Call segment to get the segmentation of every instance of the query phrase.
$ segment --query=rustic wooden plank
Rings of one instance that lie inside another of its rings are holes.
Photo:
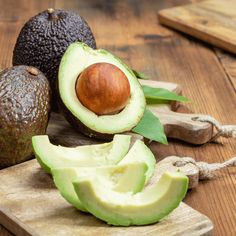
[[[182,75],[180,80],[186,80],[182,83],[189,86],[184,87],[185,94],[193,100],[194,104],[188,104],[188,107],[195,112],[199,111],[211,114],[224,122],[235,122],[236,118],[235,109],[235,93],[233,88],[225,73],[224,69],[215,56],[213,52],[204,46],[200,47],[198,42],[189,43],[188,40],[181,38],[181,40],[173,39],[174,45],[171,51],[176,49],[175,54],[176,59],[166,55],[169,50],[163,50],[162,56],[167,57],[167,63],[172,65],[165,70],[165,74],[171,73],[178,75]],[[214,235],[235,235],[235,210],[236,205],[229,202],[234,201],[235,191],[235,187],[234,169],[227,171],[222,171],[223,177],[212,182],[207,182],[199,186],[197,190],[189,193],[186,202],[197,209],[207,214],[213,220],[215,228]],[[212,162],[217,161],[222,161],[235,154],[235,141],[232,140],[226,144],[226,141],[222,146],[213,144],[196,148],[183,146],[179,143],[174,144],[172,152],[169,147],[159,148],[153,145],[157,153],[160,152],[160,156],[164,156],[178,153],[178,155],[189,156],[193,156],[200,160]],[[177,81],[175,76],[173,81]],[[177,34],[175,37],[180,38]],[[181,58],[181,62],[177,60]],[[213,193],[217,191],[217,195]],[[230,94],[228,97],[228,91]]]
[[[51,177],[42,170],[36,160],[32,160],[10,168],[8,168],[0,171],[0,177],[6,180],[0,183],[0,216],[5,214],[5,211],[2,211],[2,207],[7,208],[9,212],[8,214],[9,220],[17,216],[18,224],[8,224],[13,232],[17,232],[24,227],[27,231],[24,233],[19,233],[18,236],[31,235],[48,235],[46,236],[63,235],[69,236],[78,235],[82,235],[87,236],[96,234],[101,236],[116,235],[155,235],[164,236],[166,235],[173,236],[177,233],[180,235],[187,235],[191,236],[198,235],[208,235],[212,230],[213,226],[210,220],[206,217],[183,203],[167,217],[158,223],[146,226],[132,227],[111,227],[91,215],[80,212],[66,202],[60,195],[57,189],[55,188]]]
[[[152,61],[152,56],[146,54],[152,52],[152,46],[144,44],[147,42],[157,41],[161,38],[168,38],[172,33],[172,32],[157,24],[156,12],[160,5],[165,5],[165,3],[161,1],[156,2],[148,1],[139,1],[137,4],[136,1],[107,1],[99,0],[95,1],[91,0],[85,1],[81,1],[71,0],[73,1],[56,0],[55,3],[56,8],[72,9],[82,15],[88,22],[94,32],[98,47],[104,48],[113,52],[128,63],[130,66],[142,71],[149,75],[152,79],[156,79],[158,77],[156,67]]]
[[[1,34],[0,41],[0,50],[1,54],[0,59],[0,69],[5,68],[11,66],[12,62],[12,52],[19,32],[24,23],[31,17],[41,11],[50,7],[53,7],[55,1],[51,0],[42,1],[26,0],[19,0],[17,1],[11,0],[7,1],[0,1],[0,36]],[[0,224],[0,235],[4,236],[13,235],[8,231]]]
[[[0,209],[0,222],[8,229],[15,235],[20,236],[39,236],[39,235],[35,233],[33,229],[32,229],[28,226],[24,224],[7,209],[6,210],[4,206],[1,206]],[[9,232],[5,232],[6,234]]]
[[[220,63],[221,63],[223,68],[224,68],[226,74],[232,85],[236,92],[236,56],[232,54],[230,54],[224,51],[217,49],[215,49],[215,51]]]
[[[56,189],[49,191],[53,185],[49,177],[42,170],[38,171],[39,167],[34,160],[15,167],[0,171],[0,178],[9,179],[9,182],[4,182],[0,187],[0,201],[3,205],[0,204],[0,220],[5,226],[18,235],[35,235],[38,233],[44,235],[45,232],[54,235],[60,232],[65,231],[68,236],[77,233],[85,235],[84,222],[91,224],[88,218],[84,218],[83,222],[73,222],[73,218],[80,217],[71,213],[63,214],[56,215],[60,210],[57,206],[62,207],[61,198],[57,192],[58,197],[54,196]],[[181,234],[196,235],[194,234],[204,235],[210,232],[213,226],[208,219],[195,211],[182,204],[179,210],[168,218],[154,227],[148,228],[138,228],[137,230],[146,234],[158,232],[161,235],[172,235],[177,231]],[[61,115],[52,113],[49,125],[47,132],[54,142],[70,146],[91,144],[96,142],[76,132],[65,120]],[[142,81],[142,83],[154,85],[158,87],[162,87],[180,93],[180,89],[176,84],[154,81]],[[113,234],[120,234],[119,230],[113,229],[109,230],[105,228],[100,232],[93,223],[93,228],[100,234],[106,235]],[[169,114],[170,104],[163,105],[157,106],[157,111],[168,112]],[[129,228],[123,233],[131,234],[137,231],[133,228]],[[197,126],[190,132],[196,132],[195,137],[199,131]],[[59,221],[64,223],[61,228],[56,227]],[[56,222],[52,216],[52,211],[55,212],[55,216],[57,220]],[[23,197],[30,194],[31,200]],[[69,229],[69,225],[75,225],[76,227]],[[40,207],[41,202],[44,202],[44,208]],[[193,127],[190,125],[186,125],[186,129]],[[22,175],[25,171],[29,176]],[[71,218],[71,222],[68,222],[67,218]],[[42,218],[39,223],[37,218]],[[202,229],[196,228],[196,224]],[[11,193],[14,188],[14,195]],[[167,123],[164,119],[163,124]],[[31,178],[30,183],[27,181]],[[35,206],[33,211],[30,210]],[[190,135],[189,139],[193,138]],[[11,175],[14,171],[14,176]],[[16,191],[14,186],[17,186]],[[184,120],[184,114],[182,114]],[[37,167],[37,170],[33,170]]]
[[[212,49],[201,43],[195,40],[190,41],[188,38],[184,38],[179,34],[157,25],[156,12],[162,8],[174,6],[175,1],[158,1],[158,4],[151,1],[140,1],[136,8],[143,10],[139,17],[126,2],[119,2],[119,10],[113,12],[114,17],[117,21],[113,20],[110,14],[105,12],[101,9],[94,10],[91,6],[91,1],[85,3],[79,3],[56,1],[56,5],[60,7],[71,8],[74,3],[75,8],[79,6],[78,11],[82,13],[86,18],[95,32],[98,44],[112,51],[122,58],[133,67],[143,71],[153,79],[162,80],[179,83],[183,86],[184,95],[190,98],[193,102],[187,105],[189,109],[195,112],[206,113],[215,117],[224,123],[234,123],[236,115],[235,110],[235,92],[227,78],[223,69]],[[234,235],[236,232],[236,217],[234,213],[236,208],[234,197],[236,193],[234,186],[236,181],[234,173],[234,170],[224,170],[222,173],[224,177],[210,182],[205,182],[199,186],[197,190],[190,192],[186,201],[195,208],[206,214],[213,220],[215,228],[215,235]],[[223,145],[210,144],[199,147],[195,147],[178,142],[173,142],[167,147],[159,145],[153,144],[151,146],[156,155],[162,158],[169,155],[192,156],[199,160],[209,161],[209,162],[225,160],[236,153],[234,140],[227,141],[223,140]],[[178,4],[182,3],[186,3],[186,1],[178,1]],[[99,25],[106,25],[106,27],[99,27]],[[109,36],[112,35],[112,42]]]
[[[54,1],[52,0],[34,1],[36,0],[20,0],[16,1],[14,0],[11,0],[7,1],[0,1],[0,10],[1,8],[0,15],[0,22],[6,22],[4,23],[11,22],[19,22],[23,23],[33,16],[39,12],[47,9],[54,6]]]
[[[161,26],[157,25],[156,14],[158,10],[176,5],[184,4],[188,1],[150,1],[140,1],[138,5],[134,0],[127,3],[123,1],[90,1],[69,1],[57,0],[55,5],[59,8],[65,8],[75,10],[81,13],[88,21],[94,30],[97,39],[98,45],[106,48],[112,51],[122,58],[132,66],[147,73],[153,79],[170,81],[182,84],[184,93],[195,102],[188,104],[189,109],[195,112],[208,113],[214,116],[223,122],[235,122],[235,94],[232,87],[226,78],[224,70],[212,51],[205,46],[200,44],[196,41],[191,42],[180,35]],[[197,190],[190,192],[187,198],[187,202],[193,207],[208,215],[213,220],[215,227],[214,235],[235,235],[235,228],[236,217],[234,213],[236,208],[234,199],[235,193],[235,170],[228,170],[222,171],[223,177],[200,185]],[[235,153],[235,141],[223,141],[223,145],[210,144],[199,147],[195,147],[178,142],[172,142],[169,146],[151,145],[153,151],[161,158],[170,155],[194,156],[199,160],[217,161],[225,159]],[[0,57],[2,66],[8,66],[10,62],[11,52],[12,48],[9,47]],[[4,37],[4,43],[0,43],[1,52],[8,44],[8,40],[14,40],[9,37],[5,38],[5,32],[7,35],[7,26],[5,31],[1,31],[1,41]],[[5,59],[1,59],[3,54]],[[116,2],[114,7],[114,3],[108,2]],[[13,29],[13,36],[15,32]]]
[[[12,65],[12,55],[14,47],[18,33],[22,24],[18,23],[10,22],[5,23],[5,22],[0,21],[0,36],[1,34],[0,41],[0,48],[1,52],[0,61],[0,68],[4,68],[9,67]]]
[[[13,236],[13,234],[9,232],[6,228],[1,225],[0,226],[0,235],[3,236]]]
[[[161,23],[186,33],[224,49],[234,53],[236,53],[236,29],[235,12],[236,2],[231,0],[227,1],[215,0],[207,0],[183,6],[173,8],[165,10],[159,12],[159,19]]]
[[[232,197],[235,193],[234,188],[235,181],[234,177],[233,179],[229,176],[227,176],[227,179],[222,179],[217,183],[213,186],[209,186],[209,183],[203,184],[210,187],[208,194],[207,192],[203,198],[203,195],[204,187],[202,187],[201,191],[194,192],[190,192],[188,197],[187,202],[195,205],[199,205],[200,200],[202,203],[209,195],[211,190],[214,191],[215,188],[217,188],[217,191],[220,190],[220,192],[218,200],[214,199],[209,199],[208,204],[214,205],[219,204],[222,206],[217,206],[217,208],[227,208],[223,211],[222,215],[219,210],[214,207],[213,209],[205,209],[209,206],[206,204],[202,204],[206,206],[201,207],[201,212],[208,211],[215,223],[215,228],[214,235],[235,235],[235,229],[234,231],[235,226],[230,225],[234,220],[231,221],[231,216],[235,216],[234,215],[231,210],[233,207],[235,210],[235,205],[232,206],[230,202],[234,199],[231,198],[230,201],[227,196],[229,192]],[[225,80],[228,79],[231,84],[233,90],[235,91],[236,85],[235,70],[236,66],[235,61],[235,55],[226,52],[216,48],[214,50],[223,70],[225,74]],[[234,175],[236,171],[230,170],[223,174],[223,178],[225,178],[225,175],[231,174]],[[235,123],[236,117],[234,114],[232,117],[232,121]],[[227,151],[224,147],[224,152],[220,155],[227,155]],[[222,8],[219,7],[215,10],[221,11]],[[224,225],[225,219],[228,222],[227,225]],[[235,153],[235,151],[230,151],[231,155]],[[197,194],[196,198],[192,198],[193,194],[195,195]],[[202,156],[201,160],[204,160],[204,156]],[[220,200],[223,195],[223,201]],[[201,2],[199,1],[190,1],[193,2]],[[235,101],[234,97],[231,101]],[[222,3],[227,4],[226,2],[220,2]],[[210,155],[210,150],[208,151],[209,155]],[[220,182],[222,184],[217,184]],[[221,224],[221,227],[218,226]],[[229,104],[225,104],[226,106]]]
[[[0,59],[0,68],[8,67],[12,65],[12,54],[17,37],[20,31],[24,24],[29,18],[33,16],[39,12],[44,10],[54,5],[54,1],[52,0],[41,1],[27,0],[21,0],[17,1],[11,0],[9,1],[0,1],[0,36],[1,34],[0,41],[1,56]]]

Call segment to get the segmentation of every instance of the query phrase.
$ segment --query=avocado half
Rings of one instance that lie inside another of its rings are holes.
[[[111,139],[114,134],[121,133],[129,131],[138,124],[144,113],[146,103],[144,95],[140,84],[132,70],[119,59],[107,51],[101,49],[95,50],[83,43],[77,42],[70,45],[63,56],[59,67],[58,84],[60,99],[59,105],[65,117],[71,124],[73,126],[81,132],[90,137],[94,137],[102,139]],[[128,103],[123,110],[116,114],[110,115],[97,115],[93,112],[87,109],[79,100],[76,94],[75,87],[78,76],[89,66],[96,63],[109,63],[114,65],[124,72],[129,82],[130,86],[130,97]]]
[[[185,196],[188,186],[188,178],[179,172],[166,172],[161,176],[160,180],[153,185],[144,189],[144,190],[135,194],[129,193],[121,193],[113,190],[101,184],[97,178],[92,176],[76,180],[73,184],[77,195],[84,206],[88,211],[97,217],[111,225],[123,226],[136,225],[145,225],[157,222],[167,215],[178,206]]]

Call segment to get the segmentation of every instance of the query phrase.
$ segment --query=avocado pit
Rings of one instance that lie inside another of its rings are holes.
[[[87,108],[98,115],[102,115],[115,114],[122,110],[128,102],[130,97],[130,85],[128,80],[124,72],[114,65],[109,63],[95,63],[86,68],[78,77],[75,85],[76,94],[80,102]]]

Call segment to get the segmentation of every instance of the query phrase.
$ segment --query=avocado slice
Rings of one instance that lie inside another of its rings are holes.
[[[148,168],[148,169],[145,175],[146,175],[146,182],[145,180],[146,184],[148,181],[152,176],[154,174],[156,161],[155,157],[149,148],[145,145],[143,141],[139,140],[137,140],[132,147],[125,157],[118,163],[120,164],[124,164],[138,162],[143,162],[147,164]]]
[[[132,130],[138,123],[143,116],[146,104],[145,98],[140,84],[132,71],[119,59],[107,51],[100,49],[94,50],[85,44],[80,42],[76,42],[71,44],[66,51],[62,58],[59,69],[58,82],[60,101],[59,103],[62,111],[67,120],[76,128],[81,132],[87,135],[103,139],[111,139],[114,134]],[[75,89],[77,78],[86,68],[95,63],[109,63],[119,68],[127,77],[130,87],[130,97],[128,103],[123,110],[116,114],[108,115],[97,115],[82,105],[77,96]]]
[[[51,173],[51,168],[68,167],[78,167],[99,166],[116,164],[125,156],[129,149],[131,139],[131,135],[115,135],[113,141],[108,143],[101,144],[80,146],[72,148],[66,147],[58,146],[51,144],[47,135],[41,135],[32,137],[32,143],[34,152],[37,159],[41,166],[46,172]]]
[[[113,183],[113,185],[109,184],[106,186],[114,186],[112,189],[121,192],[129,191],[136,192],[141,191],[154,172],[155,166],[156,161],[154,156],[150,150],[141,140],[137,140],[127,154],[116,166],[92,167],[82,168],[84,167],[72,168],[68,167],[64,168],[57,168],[51,169],[54,181],[61,194],[67,201],[80,210],[85,211],[85,209],[76,195],[72,184],[77,178],[89,175],[95,174],[95,176],[99,176],[102,174],[103,179],[107,179],[106,183],[107,182]],[[116,183],[118,178],[119,184],[114,185],[114,180]]]
[[[184,198],[187,191],[188,183],[188,178],[180,172],[165,172],[161,177],[159,181],[154,184],[153,186],[147,187],[141,192],[135,194],[129,193],[119,193],[103,185],[100,180],[93,176],[85,177],[77,180],[73,183],[76,193],[80,200],[87,210],[95,216],[111,225],[123,226],[136,225],[145,225],[154,223],[160,220],[176,208]]]
[[[71,167],[51,169],[55,185],[59,190],[62,196],[71,204],[78,209],[82,211],[86,211],[85,207],[82,204],[75,192],[72,182],[79,178],[83,178],[87,176],[93,176],[99,179],[101,183],[115,191],[122,192],[131,192],[135,193],[142,190],[145,182],[145,173],[147,170],[147,165],[144,163],[128,163],[130,164],[118,165],[114,166],[94,167],[83,167],[75,168]]]

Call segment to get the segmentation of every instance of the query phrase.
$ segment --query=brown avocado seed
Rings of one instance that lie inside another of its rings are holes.
[[[98,115],[116,114],[123,109],[126,105],[129,99],[130,95],[130,85],[128,80],[126,76],[119,68],[114,65],[107,63],[97,63],[89,66],[81,73],[77,79],[76,86],[76,92],[77,96],[80,101],[84,106]]]

